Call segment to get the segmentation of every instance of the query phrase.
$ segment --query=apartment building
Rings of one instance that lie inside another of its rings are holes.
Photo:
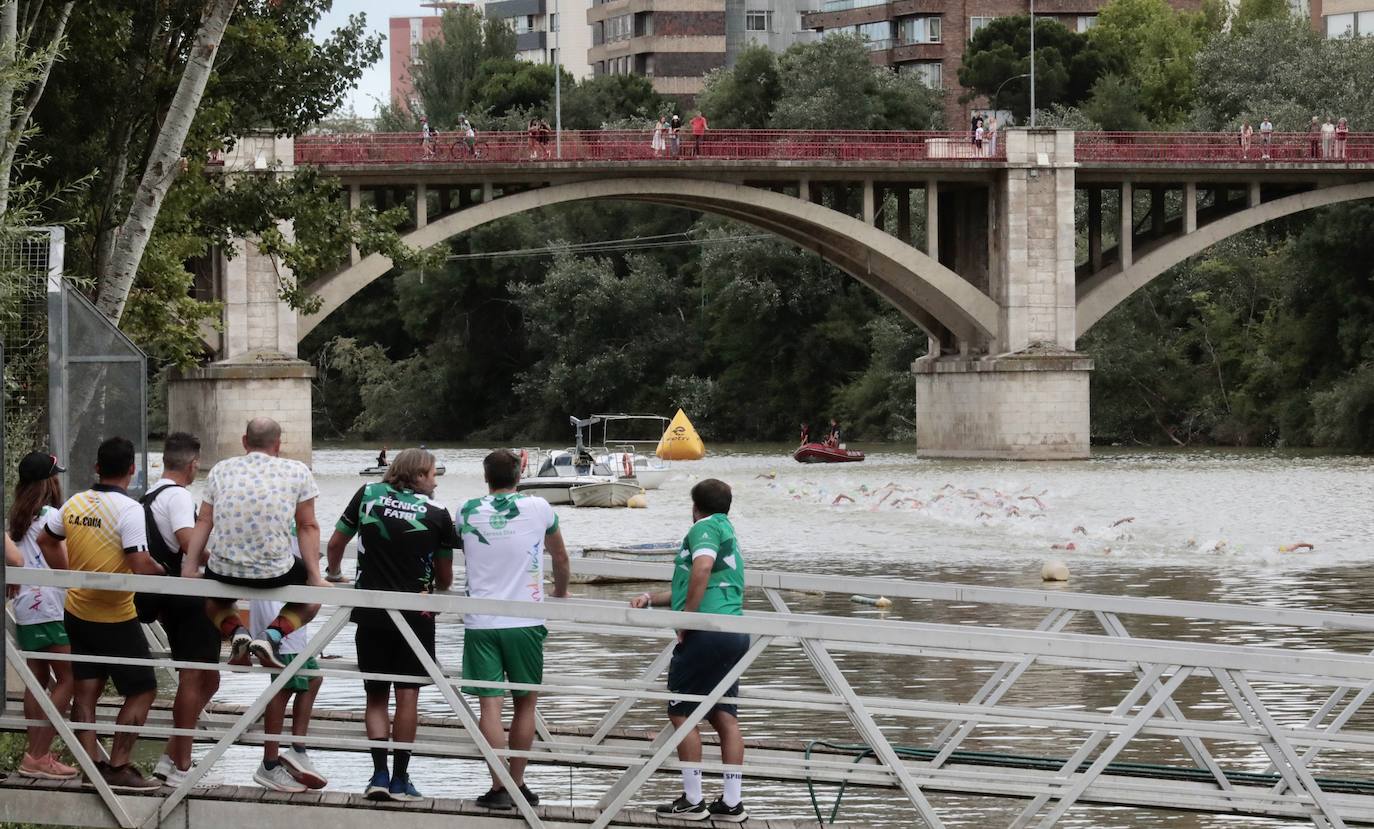
[[[1356,36],[1374,36],[1374,0],[1309,0],[1310,19],[1315,30],[1329,38]]]
[[[390,98],[393,106],[404,106],[413,110],[415,101],[412,71],[418,60],[419,45],[441,35],[441,18],[436,14],[426,16],[394,17],[389,19],[388,40],[390,79]]]
[[[967,91],[958,84],[958,71],[968,39],[981,28],[999,17],[1029,14],[1029,0],[961,0],[951,3],[944,0],[824,0],[819,11],[803,14],[803,25],[824,37],[840,34],[856,34],[867,41],[873,63],[918,76],[926,85],[946,91],[946,123],[952,127],[967,123],[971,112],[985,110],[986,102],[959,103],[959,99]],[[1036,18],[1055,18],[1072,31],[1085,32],[1095,24],[1098,12],[1110,0],[1036,0]],[[1201,7],[1201,0],[1171,0],[1170,4],[1179,11],[1195,11]],[[1374,2],[1374,0],[1328,0],[1330,2]]]
[[[657,91],[687,104],[702,90],[707,72],[732,65],[739,51],[755,43],[780,52],[797,41],[817,36],[802,25],[803,13],[816,9],[820,0],[595,0],[585,16],[590,25],[591,43],[588,59],[594,74],[634,74],[648,77]]]

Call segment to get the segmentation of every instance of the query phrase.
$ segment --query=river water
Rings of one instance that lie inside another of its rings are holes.
[[[784,446],[714,447],[705,461],[680,464],[646,510],[557,510],[570,546],[678,540],[690,524],[689,486],[703,477],[720,477],[734,487],[734,519],[749,567],[1040,589],[1040,565],[1048,558],[1064,559],[1073,574],[1063,590],[1367,612],[1374,611],[1369,505],[1374,499],[1374,459],[1237,451],[1100,451],[1086,462],[1014,463],[918,460],[910,447],[873,447],[865,464],[802,466],[792,462]],[[983,664],[846,654],[840,664],[860,692],[966,702],[987,677]],[[1374,635],[1127,618],[1135,636],[1369,652]],[[616,639],[562,632],[551,636],[547,649],[549,674],[621,676],[640,671],[659,645],[647,640]],[[1028,671],[1007,699],[1017,704],[1110,711],[1130,683],[1112,675],[1045,668]],[[838,597],[807,596],[793,605],[799,612],[1031,628],[1041,613],[996,607],[899,601],[886,615]],[[329,527],[362,480],[356,472],[371,463],[376,450],[330,449],[315,451],[321,524]],[[748,736],[860,742],[847,722],[824,715],[743,710],[740,723]],[[1262,825],[1262,821],[1161,811],[1078,807],[1061,825],[1102,827]],[[416,758],[411,777],[427,795],[473,797],[488,788],[487,772],[478,764]],[[612,778],[601,772],[534,767],[527,778],[548,803],[591,804]],[[857,790],[845,795],[840,822],[894,827],[918,824],[912,805],[895,792]],[[815,673],[794,651],[766,652],[745,677],[750,689],[822,690]],[[1073,736],[990,729],[977,731],[966,748],[1064,757],[1073,751]],[[812,807],[804,785],[745,780],[748,806],[757,817],[809,818]],[[482,493],[479,448],[437,449],[448,469],[436,497],[451,506]],[[1021,808],[1013,802],[932,795],[932,800],[951,826],[1005,825]],[[1233,719],[1217,685],[1189,679],[1176,696],[1190,717]],[[363,755],[315,753],[333,788],[360,791],[371,771]],[[609,704],[590,700],[552,697],[540,704],[550,722],[589,725]],[[1265,693],[1280,722],[1301,722],[1315,709],[1320,697],[1290,691]],[[245,747],[231,750],[213,774],[219,782],[248,785],[259,754]],[[358,683],[326,679],[316,707],[359,709],[363,699]],[[262,678],[227,674],[217,701],[248,702],[263,686]],[[451,667],[461,661],[461,629],[454,618],[439,625],[439,657]],[[928,726],[882,722],[893,742],[918,745],[931,738]],[[676,779],[659,775],[634,802],[644,807],[675,795]],[[1217,753],[1256,771],[1266,764],[1251,746],[1214,746]],[[618,599],[640,591],[635,586],[574,586],[575,595]],[[1145,746],[1124,759],[1186,761],[1176,746]],[[638,706],[627,725],[656,725],[661,715],[656,704]],[[423,713],[450,714],[438,693],[428,688],[421,695]],[[326,653],[352,659],[352,632],[346,629]],[[1280,552],[1297,541],[1313,544],[1312,552]],[[767,609],[762,596],[750,596],[749,609]],[[1097,633],[1088,619],[1069,630]],[[720,782],[707,778],[708,797],[714,797]],[[1374,728],[1362,714],[1351,727]]]

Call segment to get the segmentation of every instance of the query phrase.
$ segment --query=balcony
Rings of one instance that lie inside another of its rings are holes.
[[[541,51],[546,48],[547,38],[547,33],[542,31],[529,31],[516,34],[516,52]]]
[[[546,0],[498,0],[486,4],[484,14],[489,17],[506,19],[531,15],[544,15],[546,11]]]

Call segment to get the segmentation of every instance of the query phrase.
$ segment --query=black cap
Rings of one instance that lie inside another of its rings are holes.
[[[19,479],[21,483],[28,483],[41,481],[66,471],[66,469],[58,464],[56,457],[47,453],[35,451],[28,454],[20,461],[18,468]]]

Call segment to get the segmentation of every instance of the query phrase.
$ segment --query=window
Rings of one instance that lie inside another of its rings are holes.
[[[888,0],[825,0],[822,6],[822,11],[838,11],[877,5],[882,5],[890,1]]]
[[[927,17],[907,17],[899,19],[898,24],[899,39],[905,44],[926,43],[940,43],[941,18],[937,16]]]
[[[1077,26],[1076,31],[1082,33],[1087,31],[1095,26],[1097,22],[1097,15],[1082,15],[1077,17]]]
[[[633,37],[634,15],[621,15],[604,20],[604,42],[613,42]]]
[[[992,22],[997,17],[987,16],[982,16],[978,17],[968,17],[968,35],[970,39],[982,28]]]
[[[925,61],[919,62],[900,64],[899,69],[900,74],[914,75],[923,85],[935,89],[942,88],[942,64],[938,61]]]
[[[1374,11],[1362,11],[1357,13],[1356,33],[1361,36],[1374,36]]]
[[[634,36],[639,37],[652,36],[654,33],[652,12],[643,12],[634,14]]]
[[[1356,33],[1354,28],[1356,20],[1354,12],[1344,14],[1330,15],[1326,16],[1326,34],[1328,38],[1350,37]]]
[[[559,32],[559,16],[556,12],[549,15],[549,32]]]
[[[761,11],[747,11],[745,17],[745,25],[746,31],[757,32],[769,32],[773,31],[773,11],[759,10]]]

